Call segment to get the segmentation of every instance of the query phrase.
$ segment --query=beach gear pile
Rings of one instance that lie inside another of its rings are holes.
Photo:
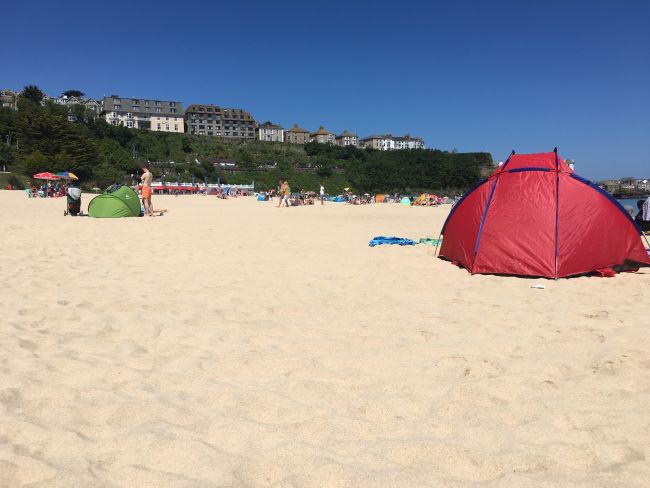
[[[452,209],[441,231],[444,237],[439,256],[465,268],[471,273],[498,274],[558,278],[593,273],[606,276],[622,271],[634,271],[641,267],[650,266],[650,259],[640,237],[642,231],[626,210],[608,193],[591,182],[579,176],[555,152],[518,155],[514,153],[488,178],[477,183]]]

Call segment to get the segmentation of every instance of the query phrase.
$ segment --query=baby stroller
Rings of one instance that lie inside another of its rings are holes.
[[[64,212],[64,216],[70,215],[75,216],[79,215],[79,214],[83,215],[83,212],[81,212],[81,189],[74,187],[69,187],[66,193],[67,204],[67,208]]]

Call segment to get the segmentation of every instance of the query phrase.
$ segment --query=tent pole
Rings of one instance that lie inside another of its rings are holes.
[[[438,239],[437,239],[435,248],[434,253],[434,257],[436,257],[440,241],[442,235],[442,231],[439,235]]]
[[[506,161],[501,167],[500,171],[496,173],[484,211],[482,217],[477,234],[474,250],[474,259],[472,262],[472,269],[471,271],[473,275],[474,262],[476,262],[476,258],[478,251],[483,229],[484,224],[486,220],[489,208],[492,201],[497,184],[500,176],[504,171],[511,158],[515,153],[514,148]]]

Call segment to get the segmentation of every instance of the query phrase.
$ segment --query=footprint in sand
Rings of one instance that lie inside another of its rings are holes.
[[[607,311],[596,311],[598,312],[588,313],[583,315],[587,318],[594,319],[605,320],[609,318],[609,312]]]

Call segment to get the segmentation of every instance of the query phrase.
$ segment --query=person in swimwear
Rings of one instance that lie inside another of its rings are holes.
[[[151,183],[153,178],[149,168],[149,164],[144,164],[142,168],[143,172],[141,179],[142,184],[142,188],[141,193],[144,210],[144,214],[148,216],[153,216],[153,209],[151,201],[152,192]]]

